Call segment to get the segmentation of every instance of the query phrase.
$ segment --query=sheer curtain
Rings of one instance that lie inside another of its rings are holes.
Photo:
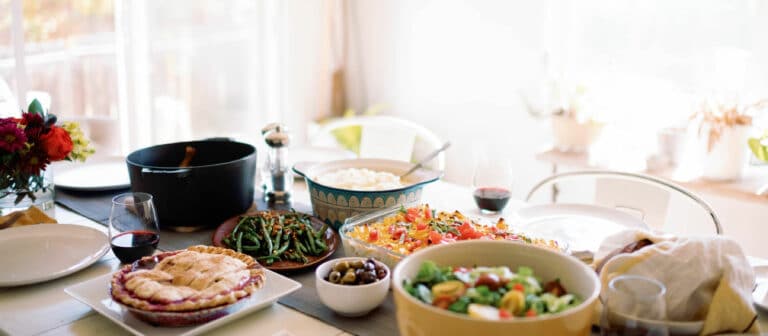
[[[2,99],[1,104],[24,102],[34,97],[50,97],[51,110],[62,118],[82,121],[86,130],[102,147],[102,154],[125,154],[134,149],[160,143],[222,136],[261,145],[260,129],[268,122],[282,122],[295,131],[297,141],[302,141],[307,121],[328,113],[331,74],[330,63],[329,17],[337,7],[338,0],[328,0],[315,2],[270,0],[178,0],[160,1],[138,0],[77,0],[67,1],[45,0],[0,0],[0,76],[8,85],[11,99]],[[0,112],[6,114],[18,112],[16,106]]]

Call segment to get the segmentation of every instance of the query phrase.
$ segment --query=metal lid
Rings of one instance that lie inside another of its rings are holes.
[[[290,144],[290,138],[285,128],[282,124],[276,123],[270,123],[262,129],[262,134],[264,137],[267,144],[271,147],[284,147]]]

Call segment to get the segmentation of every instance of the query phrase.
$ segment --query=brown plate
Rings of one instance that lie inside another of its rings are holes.
[[[339,245],[340,240],[338,234],[329,226],[325,233],[325,242],[329,250],[319,256],[307,256],[308,262],[306,264],[294,261],[277,261],[269,265],[262,265],[266,268],[275,271],[294,271],[312,267],[320,263],[329,257],[335,252]],[[229,235],[237,224],[242,214],[231,218],[219,225],[215,231],[212,238],[213,246],[229,248],[222,241],[225,237]],[[313,228],[317,230],[321,229],[324,224],[321,220],[313,216],[309,216]],[[289,211],[279,210],[270,210],[280,213],[286,213]],[[254,215],[258,211],[253,211],[242,215]],[[257,255],[251,255],[255,257],[260,257]]]

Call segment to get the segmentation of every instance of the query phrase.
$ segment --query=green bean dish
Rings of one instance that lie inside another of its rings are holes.
[[[324,224],[319,230],[313,228],[311,216],[292,211],[262,211],[252,214],[241,216],[230,234],[221,241],[225,246],[242,253],[253,256],[262,264],[269,266],[277,262],[293,261],[302,264],[308,264],[313,257],[318,257],[329,251],[328,243],[325,238],[328,225]]]

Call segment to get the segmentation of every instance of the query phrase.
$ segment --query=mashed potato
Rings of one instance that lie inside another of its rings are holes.
[[[328,186],[345,189],[370,191],[395,189],[403,186],[399,177],[391,173],[371,170],[363,168],[347,168],[323,174],[317,177],[315,181],[321,184]]]

